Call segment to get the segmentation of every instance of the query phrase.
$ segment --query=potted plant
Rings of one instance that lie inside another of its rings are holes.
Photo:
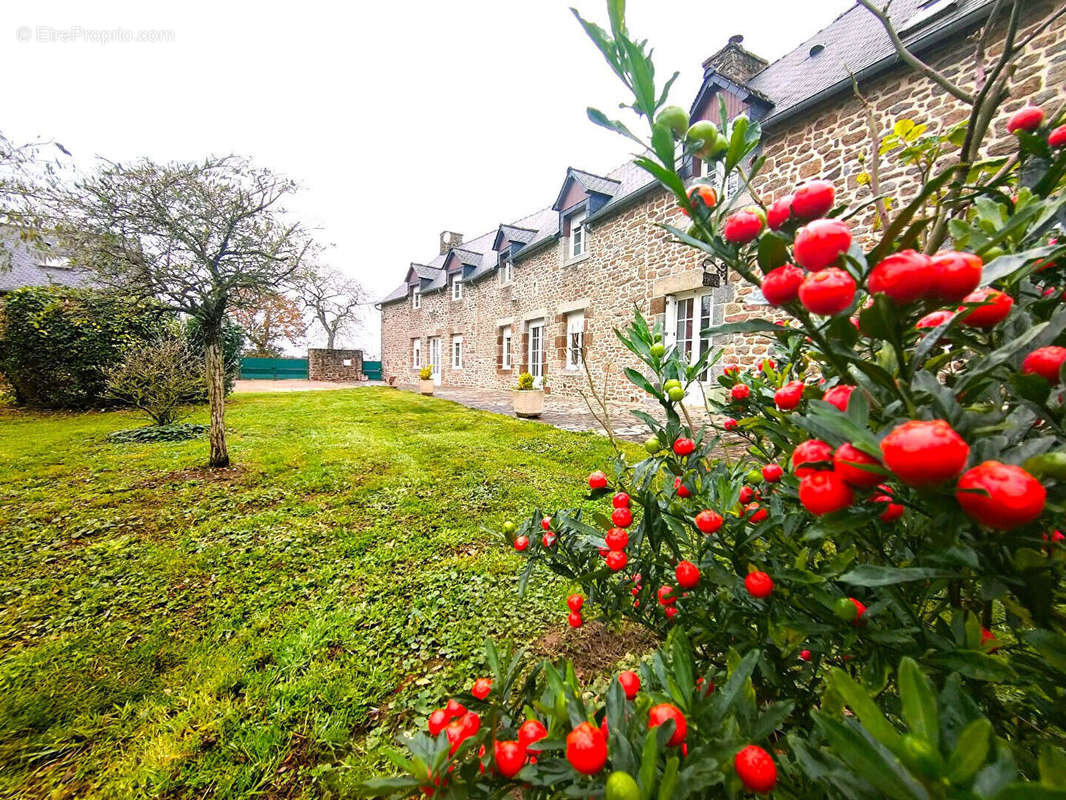
[[[428,365],[421,368],[419,372],[419,390],[421,395],[433,396],[435,385],[433,378],[433,371],[432,366]]]
[[[544,393],[543,388],[534,388],[534,377],[528,373],[523,373],[519,376],[517,388],[512,391],[513,401],[513,408],[516,416],[523,418],[535,418],[540,416],[543,411],[544,403]]]

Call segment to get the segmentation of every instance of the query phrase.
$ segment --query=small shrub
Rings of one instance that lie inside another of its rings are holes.
[[[183,441],[201,437],[207,433],[208,426],[199,424],[185,423],[176,423],[167,425],[156,425],[132,429],[117,431],[108,435],[108,441],[115,443],[142,443]]]
[[[168,426],[189,414],[189,403],[202,396],[204,384],[204,365],[191,350],[184,336],[168,333],[154,341],[137,343],[130,346],[121,362],[105,371],[107,396],[143,412],[157,426]]]
[[[517,388],[520,390],[530,390],[534,388],[534,378],[529,372],[525,372],[519,375]]]
[[[420,369],[419,374],[420,380],[430,380],[432,377],[432,366],[425,366]]]

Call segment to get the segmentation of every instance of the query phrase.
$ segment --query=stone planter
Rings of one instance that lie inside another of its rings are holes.
[[[523,418],[532,418],[539,417],[543,411],[544,405],[544,391],[540,389],[522,390],[516,389],[512,391],[513,407],[516,416]]]
[[[420,394],[430,396],[434,395],[435,382],[431,379],[427,380],[419,380],[419,388]]]

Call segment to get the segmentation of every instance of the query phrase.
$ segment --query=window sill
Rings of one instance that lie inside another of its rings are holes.
[[[590,257],[590,253],[586,251],[586,252],[578,256],[573,257],[565,260],[563,266],[568,266],[575,265],[582,262],[586,260]]]

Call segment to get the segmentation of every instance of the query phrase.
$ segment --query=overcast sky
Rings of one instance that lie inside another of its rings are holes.
[[[603,0],[453,0],[449,2],[196,2],[63,2],[7,0],[0,7],[0,66],[8,78],[1,129],[16,142],[41,137],[62,142],[84,167],[97,154],[113,159],[195,159],[209,153],[238,153],[299,180],[304,190],[291,207],[332,245],[330,264],[360,279],[377,298],[399,285],[410,261],[426,261],[437,253],[439,231],[455,230],[470,238],[553,203],[568,164],[601,173],[625,161],[630,151],[623,139],[588,122],[584,109],[591,104],[610,113],[624,97],[621,86],[567,9],[575,4],[585,16],[607,24]],[[661,79],[680,70],[671,99],[687,108],[702,78],[701,62],[735,34],[743,34],[745,47],[773,61],[853,5],[853,0],[762,0],[758,3],[705,0],[628,0],[628,28],[655,45]],[[358,344],[378,353],[378,321],[374,316]]]

